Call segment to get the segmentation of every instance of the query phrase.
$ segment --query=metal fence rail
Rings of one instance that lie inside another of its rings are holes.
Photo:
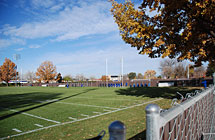
[[[176,103],[174,107],[162,113],[160,107],[155,104],[151,104],[146,107],[146,139],[149,140],[206,140],[215,140],[215,128],[214,130],[215,122],[214,106],[215,104],[214,96],[215,90],[215,86],[206,89],[199,93],[195,93],[195,97],[188,93],[186,100],[180,104]]]

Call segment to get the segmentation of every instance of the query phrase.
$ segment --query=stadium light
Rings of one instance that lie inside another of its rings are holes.
[[[122,88],[123,86],[123,56],[121,59],[121,78]]]
[[[108,89],[108,81],[107,76],[108,72],[107,59],[106,57],[106,86]]]
[[[16,74],[16,83],[15,83],[17,87],[17,74],[18,68],[17,63],[18,65],[18,60],[21,59],[21,55],[19,54],[14,54],[13,57],[16,61],[17,65],[16,63],[16,71],[17,69]]]

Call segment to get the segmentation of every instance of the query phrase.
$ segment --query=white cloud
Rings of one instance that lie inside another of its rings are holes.
[[[3,48],[11,45],[11,42],[8,40],[4,39],[0,39],[0,48]]]
[[[21,51],[25,49],[23,48],[17,48],[19,49],[15,49],[15,51]]]
[[[29,48],[33,49],[42,48],[40,47],[42,46],[38,45],[34,44],[36,45],[30,45]]]
[[[32,0],[31,3],[32,1],[32,6],[35,8],[42,8],[40,7],[48,8],[54,5],[55,3],[55,1],[51,0]]]
[[[56,16],[54,17],[48,18],[44,21],[40,22],[36,22],[26,23],[19,27],[7,26],[3,31],[4,35],[16,36],[28,39],[33,39],[37,38],[50,37],[54,38],[54,40],[58,41],[62,41],[67,40],[76,39],[83,36],[97,34],[105,34],[118,29],[112,17],[109,12],[110,4],[109,2],[100,1],[88,4],[82,1],[80,6],[73,6],[71,10],[71,8],[67,7]],[[34,2],[35,8],[39,4],[46,7],[51,7],[53,4],[49,1],[40,2],[44,0],[35,0]]]
[[[61,10],[65,5],[64,3],[60,3],[60,4],[55,5],[50,8],[51,11],[54,12]]]
[[[0,39],[0,48],[4,48],[14,44],[24,45],[27,43],[23,40],[18,38],[13,38],[15,37],[8,39]]]
[[[68,74],[75,75],[81,73],[88,77],[92,75],[100,76],[105,74],[105,61],[107,57],[108,63],[108,74],[120,74],[121,70],[121,65],[120,61],[122,56],[124,60],[124,73],[134,72],[141,73],[145,74],[144,73],[146,70],[151,69],[156,70],[158,74],[159,73],[159,69],[158,68],[160,61],[160,59],[151,59],[144,55],[139,55],[136,49],[125,46],[121,47],[117,45],[118,46],[112,46],[111,48],[103,49],[104,50],[98,49],[100,50],[90,49],[82,50],[74,52],[62,53],[50,53],[46,54],[43,58],[40,59],[41,62],[48,60],[52,61],[57,67],[58,72],[60,72],[65,75]]]

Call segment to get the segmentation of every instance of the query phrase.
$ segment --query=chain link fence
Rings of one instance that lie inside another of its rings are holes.
[[[173,108],[166,111],[162,111],[156,104],[151,104],[146,107],[146,122],[147,120],[146,139],[149,140],[215,140],[215,116],[214,112],[215,102],[215,87],[211,85],[211,87],[204,90],[200,92],[191,93],[187,94],[185,98],[181,97],[181,101],[180,105],[177,101],[174,101]]]

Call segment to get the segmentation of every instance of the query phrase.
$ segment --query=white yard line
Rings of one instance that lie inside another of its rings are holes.
[[[36,126],[41,127],[45,127],[43,125],[37,124],[33,124]]]
[[[14,128],[11,130],[17,131],[15,132],[21,133],[22,131],[18,129]]]
[[[73,120],[77,120],[77,119],[72,117],[68,117],[68,118]]]
[[[59,124],[60,122],[53,120],[52,120],[38,116],[27,113],[18,111],[17,110],[9,109],[7,110],[14,112],[19,112],[21,114],[29,116],[43,120],[56,123]]]
[[[84,104],[73,103],[61,102],[57,102],[55,103],[68,104],[72,105],[83,106],[93,107],[102,108],[113,109],[116,110],[114,109],[118,109],[120,108],[116,108],[103,106],[90,105]]]
[[[84,114],[80,114],[82,115],[80,116],[89,117],[89,115]]]
[[[73,99],[77,98],[78,100],[78,98],[82,99],[86,99],[99,100],[107,100],[116,101],[114,100],[119,101],[136,101],[143,102],[143,100],[139,100],[125,99],[113,99],[99,98],[94,98],[80,97],[74,97]]]
[[[147,102],[141,104],[133,105],[128,107],[115,110],[108,112],[107,112],[100,114],[92,116],[89,116],[89,117],[76,120],[62,123],[48,126],[46,127],[41,128],[28,131],[18,134],[12,135],[8,137],[4,137],[0,138],[0,140],[4,140],[5,139],[14,137],[23,135],[35,132],[46,129],[50,128],[64,125],[68,124],[72,124],[73,123],[82,121],[94,118],[101,116],[102,116],[116,112],[132,108],[144,105],[145,104],[147,104],[158,101],[163,99],[164,98],[161,98],[157,99]]]
[[[104,109],[103,110],[108,112],[112,110],[108,110]]]
[[[120,108],[126,108],[128,106],[120,106]]]
[[[101,114],[101,112],[92,112],[96,114]]]

